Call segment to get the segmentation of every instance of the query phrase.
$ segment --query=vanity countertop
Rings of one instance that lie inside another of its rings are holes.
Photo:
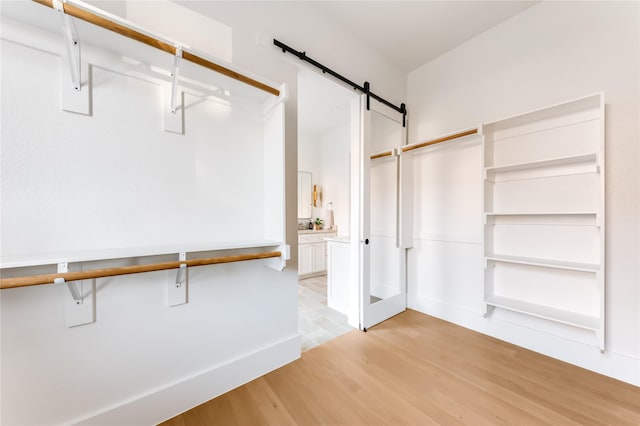
[[[303,230],[298,230],[298,234],[313,234],[328,233],[337,232],[337,229],[325,229],[317,230],[305,229]]]

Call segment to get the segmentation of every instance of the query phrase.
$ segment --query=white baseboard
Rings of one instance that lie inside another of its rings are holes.
[[[408,302],[409,308],[444,320],[557,359],[636,386],[640,386],[640,359],[630,355],[609,351],[601,353],[597,347],[561,337],[553,334],[497,319],[483,318],[481,313],[465,308],[435,300],[422,298],[414,298]]]
[[[299,358],[301,345],[300,334],[295,335],[253,352],[214,366],[161,388],[153,390],[143,395],[140,395],[98,412],[68,423],[86,425],[106,425],[127,424],[146,425],[157,424],[270,372]]]

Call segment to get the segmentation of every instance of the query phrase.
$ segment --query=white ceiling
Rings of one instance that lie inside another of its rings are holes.
[[[538,1],[317,1],[316,5],[334,18],[348,30],[405,72],[409,72],[413,70],[481,33],[532,6]]]
[[[536,1],[318,1],[313,4],[322,9],[349,31],[407,73],[441,55],[536,3]],[[318,135],[347,121],[349,117],[349,102],[354,93],[347,88],[310,71],[303,70],[299,77],[299,128],[302,134],[312,133]]]

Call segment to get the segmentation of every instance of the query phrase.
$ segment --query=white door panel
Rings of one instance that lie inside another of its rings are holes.
[[[360,102],[360,136],[358,142],[354,141],[352,148],[352,156],[358,155],[352,162],[357,168],[352,175],[357,181],[353,187],[358,197],[354,213],[356,225],[351,229],[358,230],[357,238],[351,240],[360,247],[352,252],[359,254],[352,262],[352,267],[358,269],[359,291],[359,326],[364,330],[406,309],[406,284],[405,280],[406,256],[406,245],[401,246],[401,211],[400,168],[399,147],[406,143],[406,129],[402,124],[402,115],[372,99],[370,103],[370,110],[366,109],[366,95],[362,95]],[[371,155],[392,151],[392,155],[371,160]]]

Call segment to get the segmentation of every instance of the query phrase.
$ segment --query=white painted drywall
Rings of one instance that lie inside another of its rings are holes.
[[[350,129],[347,116],[347,121],[343,124],[330,129],[321,135],[321,164],[323,188],[323,216],[327,222],[329,215],[327,208],[327,202],[333,202],[334,223],[338,228],[338,234],[342,236],[350,236]]]
[[[640,384],[640,277],[639,273],[640,199],[639,178],[640,56],[640,5],[636,2],[542,2],[410,73],[408,78],[409,140],[415,142],[600,91],[606,92],[606,354],[599,354],[592,334],[515,314],[497,311],[491,319],[482,319],[481,174],[480,141],[441,145],[416,157],[415,246],[409,253],[409,306],[517,344],[632,383]]]

